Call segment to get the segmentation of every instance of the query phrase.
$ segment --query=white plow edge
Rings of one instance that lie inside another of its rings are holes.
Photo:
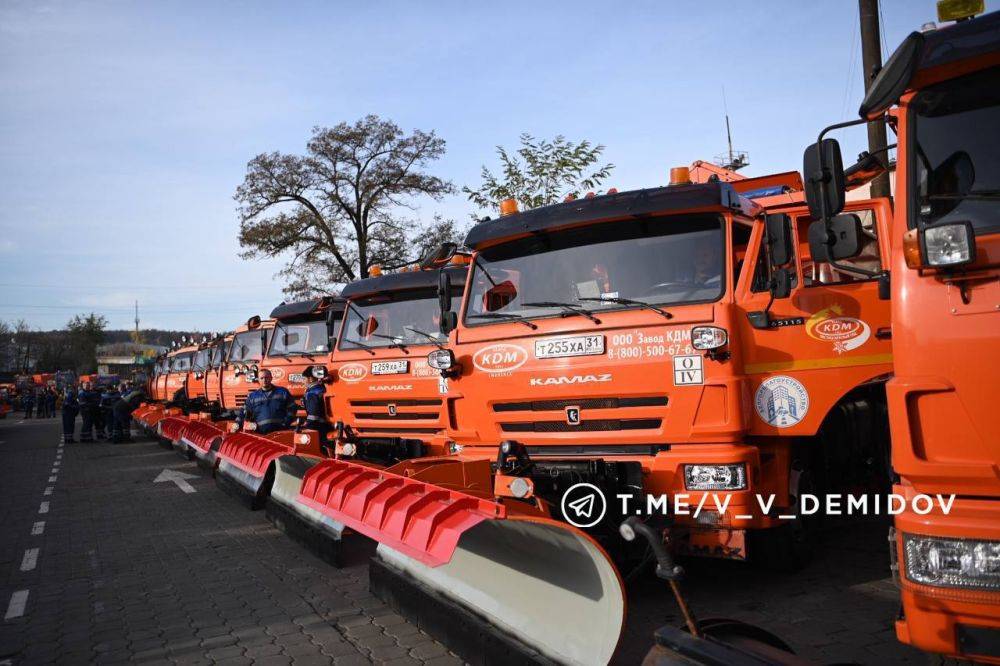
[[[305,473],[321,460],[316,458],[287,455],[275,459],[275,475],[270,497],[272,501],[281,504],[285,509],[298,516],[300,520],[321,530],[331,538],[337,541],[345,528],[343,524],[298,501],[297,500]]]
[[[622,634],[626,607],[622,581],[609,557],[594,541],[578,530],[561,523],[518,519],[485,520],[463,534],[450,562],[431,568],[384,545],[378,546],[378,556],[386,563],[486,618],[501,631],[515,637],[549,658],[561,663],[578,664],[608,664]]]

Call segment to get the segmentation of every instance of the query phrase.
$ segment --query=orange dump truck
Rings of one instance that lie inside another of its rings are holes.
[[[811,206],[835,228],[843,193],[836,175],[840,170],[839,146],[823,136],[832,129],[866,121],[886,122],[897,134],[896,209],[892,225],[891,297],[894,376],[887,385],[894,469],[899,478],[894,490],[907,499],[904,511],[895,517],[894,564],[901,588],[902,608],[896,627],[899,640],[928,651],[979,662],[1000,663],[1000,421],[996,414],[1000,363],[1000,12],[971,19],[970,3],[939,2],[939,18],[959,23],[907,36],[876,78],[860,108],[862,120],[828,127],[805,153]]]

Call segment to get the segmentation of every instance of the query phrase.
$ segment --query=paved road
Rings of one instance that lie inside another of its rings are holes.
[[[148,441],[128,445],[92,444],[66,445],[60,457],[56,420],[23,422],[0,420],[0,572],[0,612],[7,614],[0,628],[0,661],[16,664],[119,662],[349,664],[440,664],[461,663],[447,650],[367,592],[366,552],[349,555],[347,568],[337,570],[318,560],[274,529],[261,512],[250,512],[215,488],[214,482],[190,463]],[[191,473],[194,493],[185,493],[173,483],[152,483],[165,467]],[[26,552],[37,549],[34,567],[23,567]]]
[[[362,543],[346,558],[348,566],[338,571],[315,558],[270,525],[261,512],[251,512],[216,489],[212,480],[190,463],[148,441],[127,445],[96,444],[59,446],[57,421],[28,421],[0,420],[0,610],[7,615],[0,626],[0,664],[78,663],[94,660],[102,664],[125,661],[195,663],[459,663],[449,651],[368,593],[366,561],[371,549]],[[764,627],[786,638],[799,653],[822,662],[888,663],[923,662],[925,658],[896,642],[892,629],[897,593],[887,575],[885,523],[873,522],[832,527],[826,535],[826,547],[811,567],[794,576],[763,573],[735,563],[698,561],[691,564],[687,588],[698,615],[735,617]],[[615,663],[634,664],[646,653],[656,626],[679,622],[676,610],[662,583],[647,575],[629,585],[629,622]],[[190,473],[193,493],[184,493],[174,482],[152,483],[165,468]]]

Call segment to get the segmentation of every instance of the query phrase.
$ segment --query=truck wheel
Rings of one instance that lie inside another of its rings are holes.
[[[807,470],[801,470],[799,463],[793,463],[793,477],[797,482],[793,483],[792,506],[780,513],[796,515],[795,519],[784,521],[776,528],[751,531],[749,535],[749,557],[756,565],[771,571],[780,572],[792,572],[802,569],[811,560],[817,535],[815,517],[801,515],[799,498],[804,494],[813,493],[813,486],[811,476]]]

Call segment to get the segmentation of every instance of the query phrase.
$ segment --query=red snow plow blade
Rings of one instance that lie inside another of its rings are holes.
[[[305,472],[297,502],[380,543],[370,569],[370,585],[375,594],[418,622],[420,627],[440,638],[469,662],[542,662],[604,664],[611,659],[624,627],[625,597],[621,579],[609,556],[593,538],[570,525],[537,515],[509,514],[504,504],[358,463],[326,459]]]
[[[161,439],[168,440],[171,444],[176,445],[179,441],[183,430],[189,421],[186,417],[180,416],[168,416],[159,421],[157,428]]]
[[[180,440],[197,459],[199,463],[214,469],[217,453],[225,434],[224,430],[211,422],[202,420],[189,421],[181,433]]]
[[[147,403],[139,407],[133,414],[133,419],[139,423],[147,430],[153,428],[158,421],[163,418],[164,412],[163,406],[158,404],[149,404]]]
[[[432,567],[449,562],[462,533],[484,520],[506,517],[506,509],[502,505],[469,495],[366,466],[341,460],[324,460],[305,473],[298,501],[355,530]]]
[[[262,507],[270,488],[274,473],[271,463],[277,458],[294,452],[294,446],[281,443],[265,437],[244,432],[225,434],[217,455],[219,462],[216,478],[217,483],[223,490],[248,502],[252,509],[258,509]]]

